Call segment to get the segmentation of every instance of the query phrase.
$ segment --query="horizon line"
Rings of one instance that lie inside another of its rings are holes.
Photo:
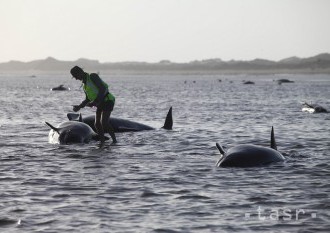
[[[286,59],[293,58],[303,59],[310,58],[322,55],[330,55],[330,53],[328,52],[323,52],[315,55],[310,56],[306,57],[302,57],[296,56],[294,55],[277,60],[273,60],[259,57],[257,57],[253,59],[236,59],[224,60],[218,57],[203,59],[194,59],[187,62],[179,62],[173,61],[169,59],[162,59],[157,62],[142,61],[136,60],[111,61],[109,61],[101,62],[100,60],[96,59],[81,57],[74,60],[69,60],[63,59],[63,60],[56,58],[52,56],[48,56],[45,58],[34,59],[26,61],[18,60],[14,59],[0,62],[0,64],[14,62],[18,62],[27,63],[35,61],[40,61],[49,59],[53,59],[57,61],[69,62],[73,62],[81,60],[95,61],[102,64],[103,63],[151,63],[156,63],[167,62],[181,64],[186,63],[190,63],[198,61],[200,61],[217,60],[225,62],[238,61],[242,61],[244,62],[258,60],[263,60],[267,61],[278,62]]]

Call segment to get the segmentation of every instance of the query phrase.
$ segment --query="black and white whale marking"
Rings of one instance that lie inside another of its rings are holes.
[[[259,166],[269,164],[275,162],[280,162],[285,160],[283,156],[279,151],[278,153],[274,134],[274,130],[272,126],[271,137],[271,148],[261,146],[253,145],[245,144],[247,145],[240,145],[230,148],[226,153],[220,144],[216,143],[216,145],[221,154],[221,156],[216,165],[218,167],[248,167]]]
[[[128,132],[137,131],[150,130],[154,130],[154,128],[147,125],[132,121],[119,118],[116,118],[110,117],[109,122],[112,126],[114,130],[114,132]],[[70,121],[79,121],[83,122],[87,124],[94,130],[95,130],[95,115],[91,115],[86,117],[82,117],[81,114],[73,113],[68,113],[67,116]],[[173,126],[172,110],[172,106],[169,110],[165,120],[164,125],[162,128],[169,130],[171,130]]]
[[[328,111],[324,108],[321,106],[317,104],[309,104],[305,102],[306,103],[301,104],[303,105],[302,111],[304,112],[315,113],[327,113]]]
[[[82,122],[71,121],[67,121],[60,124],[56,127],[52,126],[49,122],[45,122],[51,129],[49,133],[49,142],[52,143],[66,144],[81,143],[87,143],[91,141],[91,140],[95,140],[97,141],[99,140],[99,136],[95,133],[91,127],[86,124]],[[110,139],[108,138],[106,137],[106,139]]]

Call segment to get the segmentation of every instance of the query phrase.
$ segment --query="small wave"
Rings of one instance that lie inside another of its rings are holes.
[[[193,211],[182,212],[175,215],[178,216],[189,216],[200,217],[204,217],[213,215],[212,213],[208,212],[200,212],[192,210]]]
[[[151,197],[162,196],[167,196],[164,194],[156,193],[150,190],[145,190],[141,193],[140,197],[145,198]]]
[[[19,209],[14,209],[10,212],[19,213],[17,212],[22,212],[27,211],[25,209],[21,209],[17,208]]]
[[[177,199],[194,199],[203,200],[201,199],[207,200],[211,198],[206,196],[195,194],[195,195],[193,194],[191,195],[185,195],[177,197]]]
[[[155,229],[151,232],[158,233],[178,233],[183,231],[177,231],[169,229],[163,228],[158,228],[160,229]]]
[[[51,224],[57,221],[58,220],[52,219],[50,220],[48,220],[41,222],[35,224],[39,226],[47,225]]]

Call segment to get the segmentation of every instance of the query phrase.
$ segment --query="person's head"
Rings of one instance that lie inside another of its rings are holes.
[[[83,79],[85,75],[85,71],[84,73],[83,69],[78,66],[74,66],[70,71],[71,75],[76,79],[80,80],[84,80]]]

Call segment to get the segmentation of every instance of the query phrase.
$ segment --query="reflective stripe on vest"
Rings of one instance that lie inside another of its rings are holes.
[[[91,81],[90,75],[86,73],[87,76],[86,83],[83,84],[83,88],[86,94],[89,101],[93,101],[97,98],[99,91],[99,90],[92,80]],[[114,102],[115,102],[115,98],[108,90],[108,86],[106,83],[101,80],[102,82],[102,83],[106,89],[106,93],[107,93],[106,97],[103,99],[106,101],[111,100]]]

